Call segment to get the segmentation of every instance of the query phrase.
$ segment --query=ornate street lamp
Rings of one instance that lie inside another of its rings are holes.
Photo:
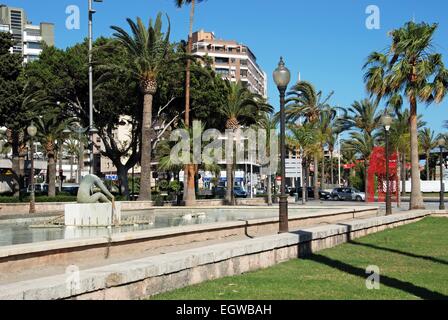
[[[279,233],[285,233],[289,231],[288,224],[288,204],[286,192],[285,167],[286,150],[285,141],[285,93],[288,85],[290,81],[290,71],[286,68],[282,56],[277,68],[273,73],[274,81],[280,93],[280,120],[281,130],[280,137],[281,159],[281,193],[279,203]]]
[[[31,188],[30,197],[30,202],[29,213],[31,214],[36,212],[35,207],[35,189],[34,176],[35,172],[34,167],[34,139],[32,139],[36,136],[37,132],[37,128],[34,124],[33,121],[27,128],[27,132],[30,137],[31,151],[31,160],[30,181]]]
[[[444,148],[446,142],[445,139],[441,138],[439,140],[438,138],[438,143],[440,150],[440,200],[439,209],[441,210],[445,210],[444,197],[445,188],[444,187],[444,174],[443,165],[444,161],[443,154],[443,146]]]
[[[387,113],[382,116],[382,123],[384,127],[385,131],[385,137],[386,147],[385,145],[386,153],[386,186],[386,215],[390,215],[392,214],[391,203],[390,186],[389,167],[389,131],[393,120]]]

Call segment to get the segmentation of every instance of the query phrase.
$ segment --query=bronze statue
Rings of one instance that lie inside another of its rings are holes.
[[[100,178],[93,174],[89,174],[83,178],[80,184],[77,195],[77,203],[107,203],[114,202],[114,197],[109,191],[104,184]],[[92,194],[92,189],[94,186],[98,187],[102,192],[97,192]]]

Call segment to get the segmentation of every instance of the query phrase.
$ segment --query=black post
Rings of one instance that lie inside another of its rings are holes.
[[[30,196],[30,202],[29,213],[31,214],[36,213],[35,204],[35,183],[34,176],[35,172],[34,165],[34,143],[33,138],[32,136],[30,140],[31,148],[31,161],[30,180],[31,189]]]
[[[280,146],[281,150],[281,193],[279,203],[279,233],[285,233],[289,231],[288,224],[288,204],[286,192],[285,165],[286,154],[285,135],[285,95],[286,87],[279,87],[280,95],[280,102],[281,124]]]
[[[444,191],[445,193],[444,187],[444,183],[443,160],[443,148],[441,144],[440,149],[440,183],[441,187],[440,196],[440,200],[439,209],[441,210],[445,210],[444,197]]]
[[[390,215],[392,214],[391,205],[390,184],[389,169],[389,130],[386,129],[386,215]]]

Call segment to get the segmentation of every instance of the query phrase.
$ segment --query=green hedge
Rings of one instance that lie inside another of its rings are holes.
[[[72,202],[76,201],[76,196],[64,195],[58,195],[54,197],[44,196],[36,196],[36,202]],[[26,203],[30,201],[30,200],[29,196],[23,197],[21,202],[19,197],[7,196],[0,196],[0,203]]]

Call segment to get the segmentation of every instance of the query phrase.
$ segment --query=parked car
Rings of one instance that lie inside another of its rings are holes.
[[[64,192],[68,193],[73,196],[76,196],[78,192],[79,186],[78,184],[63,184],[62,188],[62,192]]]
[[[236,186],[233,188],[234,196],[237,198],[247,198],[248,195],[246,191],[240,186]]]
[[[339,200],[358,201],[364,201],[365,199],[365,193],[360,191],[355,188],[347,187],[349,188],[336,188],[331,192],[331,196],[333,200]]]
[[[324,200],[331,199],[331,194],[328,192],[321,189],[319,189],[319,198]],[[307,194],[308,198],[314,198],[314,188],[312,187],[307,187]],[[292,188],[290,192],[289,193],[290,196],[294,196],[296,194],[297,190],[296,188]],[[303,197],[302,196],[302,187],[300,187],[298,188],[299,198]]]
[[[35,195],[42,195],[47,196],[48,194],[49,188],[48,184],[44,183],[37,183],[34,185],[34,189]],[[32,186],[30,185],[29,184],[27,188],[22,190],[21,192],[29,195],[31,192],[31,190]]]
[[[239,186],[235,186],[233,189],[234,195],[237,198],[247,198],[247,193],[243,188]],[[214,191],[214,195],[220,197],[220,198],[224,198],[226,193],[226,187],[222,186],[217,186]]]

